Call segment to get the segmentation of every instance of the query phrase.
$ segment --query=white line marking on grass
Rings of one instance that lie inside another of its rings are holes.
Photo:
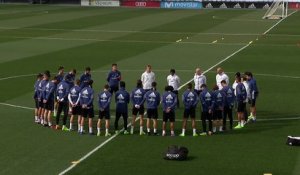
[[[27,77],[37,75],[35,74],[25,74],[23,75],[19,75],[6,77],[0,78],[0,81],[9,79],[13,79],[23,77]]]
[[[12,107],[17,108],[26,109],[30,110],[34,110],[35,108],[28,107],[16,105],[11,104],[7,103],[4,103],[0,102],[0,105]]]
[[[59,175],[63,175],[70,171],[71,170],[78,165],[78,164],[86,159],[94,153],[104,146],[108,143],[115,138],[124,131],[124,127],[119,133],[115,134],[106,140],[95,148],[85,155],[78,160],[76,161],[72,161],[77,163],[71,163],[73,164],[66,169],[59,173]],[[126,126],[129,127],[130,127],[131,123],[130,123]],[[140,119],[138,118],[140,117],[136,118],[136,121]]]
[[[78,160],[78,163],[74,164],[73,164],[66,169],[59,173],[59,175],[63,175],[73,169],[77,165],[81,162],[83,161],[94,153],[98,150],[104,146],[112,140],[117,137],[119,133],[112,136],[112,137],[106,140],[106,141],[102,143],[94,149]],[[207,70],[203,72],[204,74],[208,72],[209,71],[227,60],[238,53],[246,48],[251,45],[252,42],[249,43],[236,51],[223,59],[216,64],[211,67]],[[280,20],[279,22],[274,25],[269,29],[265,32],[263,33],[265,34],[267,33],[276,26],[283,20]],[[194,80],[192,79],[190,80],[181,86],[180,85],[179,90],[185,86],[192,81]],[[128,125],[129,127],[131,123],[129,123]],[[136,120],[137,120],[140,118],[138,117]]]
[[[264,36],[266,34],[270,31],[280,23],[287,18],[297,12],[298,11],[295,11],[293,12],[288,15],[286,16],[288,17],[283,18],[276,23],[270,28],[263,33]]]
[[[174,42],[166,41],[153,41],[135,40],[122,40],[104,39],[85,38],[73,38],[55,37],[20,37],[10,36],[6,36],[1,38],[12,38],[23,39],[42,40],[51,40],[70,41],[85,41],[104,42],[109,42],[128,43],[149,43],[166,44],[171,44]],[[177,43],[180,42],[184,44],[209,45],[211,45],[215,43],[203,42],[192,42],[186,41],[182,42],[182,39],[180,39],[176,41]],[[247,43],[245,43],[217,43],[220,45],[243,45]]]
[[[216,64],[211,67],[202,73],[205,74],[217,66],[229,59],[233,56],[250,46],[253,42],[251,40],[249,43],[236,51],[230,55],[220,61]],[[279,24],[281,22],[288,17],[295,13],[297,11],[294,11],[294,12],[290,14],[285,18],[282,19],[276,23],[268,29],[263,33],[265,35],[266,34]],[[185,86],[189,83],[193,81],[193,78],[187,82],[179,87],[180,89]]]

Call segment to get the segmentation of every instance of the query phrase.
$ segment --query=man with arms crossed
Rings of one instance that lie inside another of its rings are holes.
[[[112,64],[112,67],[110,72],[108,73],[107,80],[110,90],[110,93],[113,94],[113,93],[118,91],[119,89],[119,83],[121,79],[121,73],[118,69],[117,64],[113,63],[115,64]]]
[[[201,86],[204,84],[206,84],[206,77],[202,72],[200,68],[196,68],[194,78],[194,83],[195,85],[194,90],[199,96],[201,92]]]
[[[221,89],[222,91],[223,86],[222,88],[221,81],[224,80],[225,80],[228,85],[229,83],[229,76],[228,78],[227,74],[225,74],[224,70],[220,67],[218,68],[217,68],[216,83],[220,91]]]
[[[146,71],[141,75],[141,80],[143,85],[143,89],[146,91],[148,91],[152,88],[152,84],[155,80],[156,79],[155,76],[154,72],[152,71],[152,67],[151,65],[147,65],[146,67]]]

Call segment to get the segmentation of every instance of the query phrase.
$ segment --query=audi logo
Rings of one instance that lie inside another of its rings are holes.
[[[135,6],[140,7],[145,7],[147,3],[145,2],[135,2]]]

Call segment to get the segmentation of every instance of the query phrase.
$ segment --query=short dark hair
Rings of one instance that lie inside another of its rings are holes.
[[[46,77],[51,77],[51,74],[49,70],[46,70],[44,73],[44,75],[48,76]]]
[[[75,82],[76,85],[80,85],[80,79],[76,79]]]
[[[37,76],[37,78],[42,78],[43,76],[43,74],[42,73],[38,73]]]
[[[243,73],[248,76],[253,77],[253,76],[252,72],[246,71],[248,72]]]
[[[152,84],[151,84],[153,88],[156,88],[157,84],[156,82],[152,82]]]
[[[213,85],[213,90],[218,90],[220,88],[216,85],[217,84]]]
[[[224,79],[223,81],[222,79],[221,84],[227,84],[227,83]]]
[[[171,86],[165,86],[165,91],[173,91],[174,88]]]
[[[58,69],[59,72],[61,70],[64,69],[64,66],[59,66]]]
[[[239,82],[241,82],[241,77],[236,77],[236,80]]]
[[[202,84],[200,88],[207,88],[207,85],[206,84]]]
[[[58,82],[58,76],[54,76],[53,79],[53,80],[57,80]]]
[[[86,71],[91,71],[91,68],[90,67],[86,67],[85,70]]]
[[[112,65],[113,68],[113,66],[117,66],[116,62],[115,64],[114,62]]]
[[[126,85],[124,81],[121,81],[120,83],[120,87],[123,88],[125,88]]]
[[[170,69],[170,73],[176,74],[174,73],[176,72],[175,69]]]
[[[104,87],[104,89],[109,89],[109,85],[107,84],[105,84]]]
[[[71,70],[75,75],[77,71],[76,70],[76,69],[73,69]]]
[[[93,84],[93,80],[89,80],[88,82],[88,86],[89,84],[90,86]]]
[[[240,72],[236,72],[235,77],[241,77],[241,73]]]
[[[140,79],[138,80],[137,81],[137,86],[135,87],[139,88],[142,88],[143,87],[142,82]]]
[[[193,87],[192,83],[188,83],[187,86],[188,89],[192,89]]]

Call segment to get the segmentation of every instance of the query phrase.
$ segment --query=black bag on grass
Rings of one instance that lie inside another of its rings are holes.
[[[180,160],[178,161],[186,160],[188,156],[188,149],[185,147],[180,147],[173,145],[174,146],[169,146],[167,150],[164,154],[164,159],[167,160]]]
[[[288,136],[287,143],[285,144],[292,146],[300,146],[300,137],[296,137]]]

